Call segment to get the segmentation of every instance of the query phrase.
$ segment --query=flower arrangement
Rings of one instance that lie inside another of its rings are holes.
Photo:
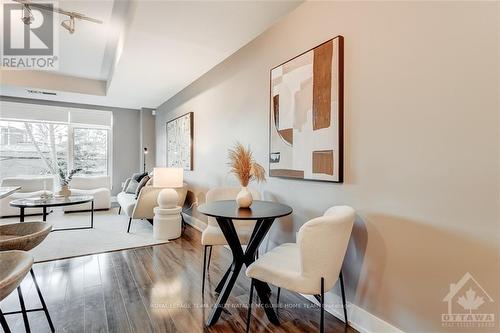
[[[230,172],[234,174],[238,179],[242,187],[236,198],[236,202],[240,208],[247,208],[251,206],[253,199],[251,192],[246,188],[251,181],[263,182],[266,180],[265,175],[265,169],[254,160],[252,153],[249,148],[245,148],[241,143],[237,142],[233,148],[229,150],[229,160]]]
[[[263,182],[266,180],[265,173],[265,169],[259,164],[254,160],[252,153],[249,148],[245,148],[241,143],[237,142],[233,148],[229,150],[229,160],[230,172],[234,174],[238,179],[242,187],[246,187],[250,182],[254,180],[258,182]]]
[[[82,169],[80,168],[75,169],[68,171],[70,172],[66,175],[64,172],[61,168],[58,168],[58,175],[61,188],[62,187],[68,186],[71,181],[73,177],[77,172],[82,171]]]

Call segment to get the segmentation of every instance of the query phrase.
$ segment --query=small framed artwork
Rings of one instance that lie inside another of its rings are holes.
[[[310,180],[334,182],[343,182],[343,36],[337,36],[295,57],[272,69],[270,75],[270,136],[269,169],[270,176]]]
[[[193,113],[192,111],[167,122],[166,127],[166,138],[167,142],[166,147],[167,148],[166,155],[167,160],[166,163],[167,167],[173,167],[182,168],[185,170],[193,170]]]

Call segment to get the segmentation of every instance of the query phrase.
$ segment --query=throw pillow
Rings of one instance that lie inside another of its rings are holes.
[[[137,199],[142,188],[145,186],[149,179],[149,176],[145,175],[138,184],[135,194]]]
[[[132,178],[128,184],[126,189],[125,191],[126,193],[135,194],[136,191],[139,183],[134,179]]]
[[[141,173],[133,173],[131,177],[130,178],[135,180],[143,174]]]
[[[131,180],[131,178],[129,178],[123,183],[122,184],[122,191],[125,192],[126,192],[127,187],[129,183]]]
[[[139,183],[142,179],[144,177],[148,175],[148,173],[137,173],[135,174],[131,177]]]

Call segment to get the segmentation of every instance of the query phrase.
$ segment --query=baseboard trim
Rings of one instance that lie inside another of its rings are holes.
[[[190,215],[183,213],[182,214],[184,218],[185,222],[197,230],[201,232],[205,229],[206,225],[204,222]]]
[[[347,313],[349,325],[361,333],[376,333],[380,332],[389,333],[404,333],[403,331],[354,304],[347,302]],[[345,323],[341,297],[331,292],[325,293],[325,310]],[[300,294],[305,298],[318,306],[319,302],[312,296]]]
[[[389,333],[404,333],[403,331],[354,304],[347,302],[347,308],[349,325],[361,333],[376,333],[380,332]],[[341,297],[331,292],[325,293],[325,310],[340,320],[344,322],[344,317]],[[192,216],[185,214],[183,214],[185,221],[194,228],[201,232],[205,229],[206,223]],[[316,299],[312,296],[300,294],[303,297],[313,303],[319,305]]]

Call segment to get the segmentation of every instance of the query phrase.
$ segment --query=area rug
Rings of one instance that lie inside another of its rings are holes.
[[[142,220],[132,220],[130,233],[127,233],[128,217],[124,215],[117,215],[117,209],[112,209],[108,211],[98,211],[94,213],[94,229],[89,229],[51,232],[47,238],[38,246],[34,249],[30,251],[33,255],[36,262],[42,262],[107,252],[167,243],[169,241],[158,241],[153,238],[153,227],[149,222]],[[47,222],[52,224],[54,229],[62,228],[81,227],[90,225],[90,213],[84,212],[65,214],[60,209],[55,209],[47,218]],[[5,219],[0,219],[0,224],[18,222],[18,218],[7,218]],[[26,221],[32,221],[41,220],[41,217],[34,216],[32,217],[26,217]]]

